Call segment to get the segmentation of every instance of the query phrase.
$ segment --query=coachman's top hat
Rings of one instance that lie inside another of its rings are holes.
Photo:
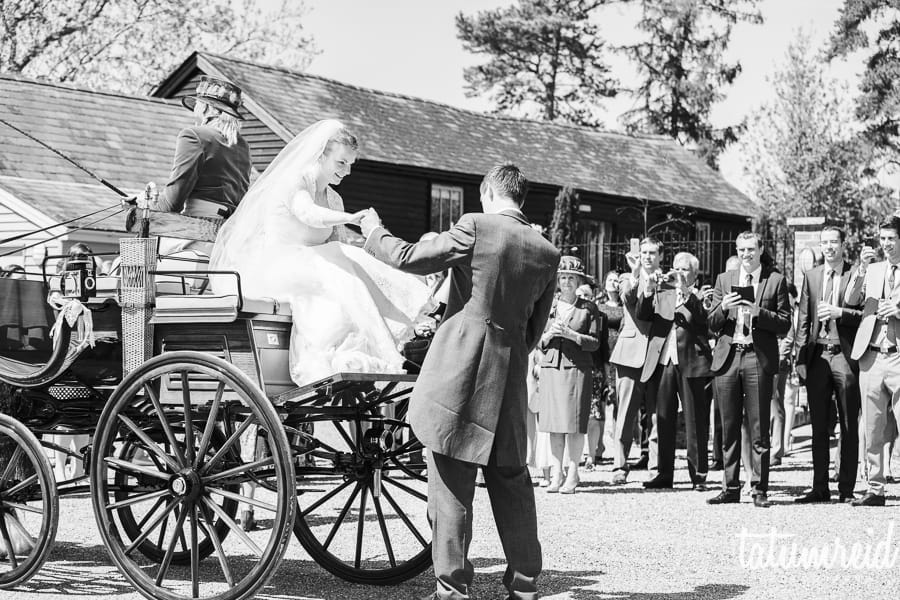
[[[196,96],[183,97],[181,101],[184,106],[190,110],[194,109],[197,100],[201,100],[222,111],[238,119],[244,119],[237,110],[241,103],[241,89],[228,81],[208,76],[202,76],[196,90]]]

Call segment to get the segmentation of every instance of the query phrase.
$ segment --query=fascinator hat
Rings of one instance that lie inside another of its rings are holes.
[[[587,274],[585,270],[584,263],[578,257],[566,255],[561,257],[558,270],[557,275],[567,274],[580,276],[584,282],[593,282],[593,277]]]
[[[197,87],[195,96],[187,96],[182,98],[181,102],[188,110],[193,110],[198,100],[202,101],[242,121],[243,117],[239,114],[238,109],[241,104],[241,88],[225,80],[208,76],[202,76],[200,82]]]

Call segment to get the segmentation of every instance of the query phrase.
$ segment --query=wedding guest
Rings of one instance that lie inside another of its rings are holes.
[[[800,301],[796,340],[798,374],[805,381],[812,431],[813,480],[811,491],[795,499],[796,503],[830,502],[829,477],[829,449],[832,427],[829,423],[829,413],[836,395],[840,432],[841,464],[838,487],[841,502],[852,501],[858,466],[858,419],[860,408],[858,377],[858,363],[849,357],[862,312],[846,304],[845,297],[851,276],[851,265],[844,259],[843,250],[845,239],[843,229],[827,225],[820,233],[820,246],[826,263],[805,272]]]
[[[606,274],[603,293],[598,304],[598,309],[607,316],[607,342],[610,357],[616,345],[623,319],[624,311],[619,292],[619,272],[611,271]],[[616,375],[616,367],[607,359],[604,365],[605,377],[604,402],[605,424],[603,435],[604,441],[602,445],[614,451],[615,447],[615,424],[617,416]]]
[[[709,427],[705,398],[706,381],[711,376],[708,338],[707,315],[701,300],[692,289],[699,270],[699,260],[690,253],[682,252],[674,256],[672,273],[675,278],[670,284],[666,276],[648,277],[639,296],[638,317],[651,323],[647,356],[641,379],[647,379],[647,396],[656,399],[655,428],[658,445],[658,474],[644,483],[644,487],[650,489],[672,488],[673,484],[678,408],[679,397],[684,411],[689,476],[694,489],[705,489],[708,465],[707,451]]]
[[[550,433],[552,459],[551,482],[547,492],[574,493],[579,482],[578,470],[590,413],[593,360],[592,353],[599,349],[601,332],[605,325],[603,317],[593,302],[577,298],[575,290],[586,281],[583,263],[577,257],[563,256],[560,261],[557,277],[559,295],[555,300],[540,343],[544,356],[541,362],[538,430]],[[563,483],[564,457],[568,443],[567,474]]]
[[[633,431],[640,411],[643,407],[649,415],[653,409],[647,406],[646,385],[641,379],[641,373],[646,357],[650,323],[637,317],[638,285],[641,280],[653,275],[659,268],[663,244],[657,238],[647,237],[640,241],[638,255],[629,254],[625,255],[633,272],[620,276],[619,289],[623,303],[623,322],[615,348],[612,352],[610,361],[616,366],[616,392],[619,404],[616,422],[616,450],[612,483],[617,486],[626,483],[629,469],[627,461],[633,439]],[[656,457],[651,450],[648,465],[651,470],[656,470]]]
[[[900,311],[898,307],[900,280],[900,217],[893,216],[880,223],[878,241],[886,259],[875,263],[876,251],[868,245],[862,248],[859,265],[853,274],[845,296],[846,305],[862,307],[861,321],[855,336],[850,358],[858,361],[862,419],[865,425],[866,457],[869,487],[864,496],[852,501],[853,506],[885,506],[884,448],[888,421],[887,412],[892,411],[896,419],[900,414],[900,354],[897,349],[900,342]]]
[[[710,327],[718,336],[711,367],[716,376],[717,400],[723,419],[724,472],[722,493],[706,501],[711,504],[740,502],[740,478],[741,423],[745,409],[748,417],[753,453],[760,465],[759,479],[752,482],[755,507],[768,507],[769,443],[769,417],[773,380],[778,367],[777,335],[787,333],[790,326],[790,307],[785,280],[782,275],[761,265],[762,243],[758,233],[745,232],[738,235],[736,241],[737,254],[741,261],[741,269],[720,274],[715,285],[714,305],[709,317]]]
[[[587,471],[593,470],[596,461],[598,465],[604,450],[603,434],[606,416],[605,410],[606,400],[606,367],[608,363],[609,350],[608,341],[608,319],[604,318],[603,322],[607,325],[600,333],[600,347],[592,353],[593,362],[591,394],[591,400],[587,431],[584,464]],[[594,291],[591,285],[585,284],[576,288],[576,297],[589,302],[594,302]]]
[[[770,429],[771,449],[770,467],[780,466],[785,453],[786,441],[785,443],[786,431],[790,427],[786,425],[786,393],[791,374],[794,368],[794,351],[798,309],[798,290],[792,282],[788,282],[787,286],[792,315],[791,328],[785,336],[779,338],[779,369],[775,379],[771,403]]]

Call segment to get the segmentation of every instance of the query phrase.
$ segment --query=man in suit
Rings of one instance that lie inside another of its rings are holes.
[[[647,353],[650,322],[637,317],[638,287],[643,278],[654,277],[659,268],[663,248],[660,241],[650,236],[640,241],[640,256],[627,255],[634,271],[620,276],[619,290],[624,311],[620,334],[609,360],[616,368],[616,393],[619,404],[615,427],[615,447],[612,484],[623,484],[627,481],[628,469],[627,461],[631,448],[635,424],[642,406],[646,409],[648,415],[653,414],[653,407],[647,404],[646,383],[641,377]],[[656,470],[658,460],[655,444],[650,444],[649,469]]]
[[[840,428],[840,469],[838,485],[841,503],[853,500],[853,489],[856,481],[858,460],[858,422],[860,407],[857,362],[851,358],[852,344],[860,319],[861,311],[846,305],[844,297],[851,277],[851,266],[843,257],[844,231],[837,227],[825,226],[820,235],[820,246],[826,263],[806,272],[801,292],[796,337],[797,356],[796,369],[800,378],[805,380],[812,431],[813,483],[811,491],[795,499],[797,503],[830,502],[828,478],[830,436],[829,413],[833,395],[836,395]]]
[[[678,404],[679,396],[684,410],[689,474],[694,489],[705,489],[708,464],[707,448],[709,431],[709,415],[705,400],[705,385],[711,375],[706,312],[699,297],[691,289],[699,270],[699,260],[690,253],[683,252],[676,255],[673,261],[673,283],[658,271],[658,276],[648,278],[640,294],[637,317],[651,323],[646,360],[642,370],[641,381],[647,381],[647,397],[655,399],[655,436],[658,447],[658,474],[643,484],[649,489],[671,488],[673,483]]]
[[[723,423],[724,469],[722,493],[706,501],[711,504],[736,503],[740,501],[740,479],[741,429],[743,410],[747,412],[753,454],[759,465],[759,480],[751,482],[755,506],[768,508],[769,439],[770,406],[774,376],[778,370],[779,360],[777,336],[786,334],[790,327],[791,312],[785,280],[781,274],[761,265],[762,243],[758,233],[745,232],[738,235],[735,246],[742,265],[737,271],[728,271],[719,275],[716,282],[712,310],[709,317],[710,328],[717,336],[711,368],[716,377],[717,400]]]
[[[845,300],[849,306],[863,306],[860,323],[849,358],[859,361],[859,381],[865,436],[865,448],[869,482],[869,489],[864,496],[851,502],[855,506],[885,506],[884,448],[888,418],[887,411],[892,410],[895,417],[900,417],[900,354],[897,349],[900,344],[900,309],[897,304],[900,299],[900,217],[892,216],[880,224],[879,241],[886,260],[874,262],[876,251],[867,245],[861,251],[860,262],[847,288]]]
[[[537,599],[536,579],[541,569],[541,549],[538,541],[533,487],[526,465],[527,439],[527,406],[526,373],[529,353],[541,338],[553,301],[560,253],[530,225],[521,210],[528,184],[516,166],[505,165],[492,168],[481,184],[481,202],[485,214],[464,214],[452,228],[430,241],[410,244],[387,233],[372,210],[362,221],[365,249],[381,260],[409,273],[426,274],[452,268],[450,292],[445,313],[425,360],[410,400],[409,419],[414,433],[428,450],[428,512],[432,526],[434,568],[438,583],[433,599],[467,599],[474,571],[467,554],[472,535],[472,506],[477,468],[481,466],[508,565],[503,581],[512,598]]]

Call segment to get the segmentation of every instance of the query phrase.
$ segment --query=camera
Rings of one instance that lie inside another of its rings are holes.
[[[77,257],[67,261],[64,271],[60,277],[60,294],[66,298],[75,298],[81,301],[85,301],[90,298],[96,296],[96,276],[92,259],[90,257],[84,258]]]

